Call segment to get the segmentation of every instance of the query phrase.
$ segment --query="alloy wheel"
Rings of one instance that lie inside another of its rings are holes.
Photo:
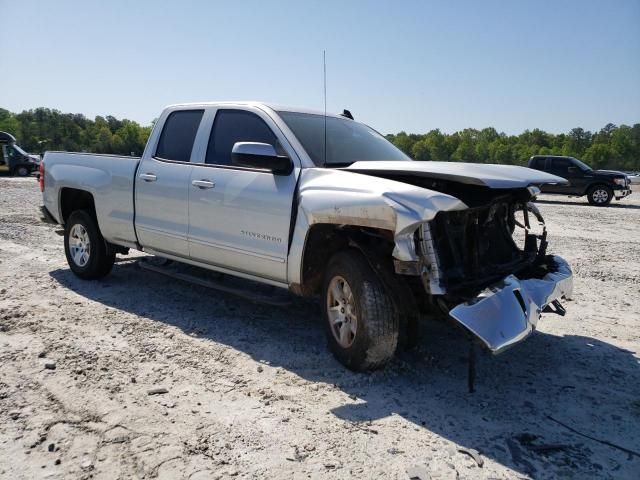
[[[91,251],[91,246],[88,233],[85,227],[80,224],[74,224],[70,231],[69,238],[69,250],[73,261],[77,266],[82,267],[86,266],[89,260]]]
[[[351,288],[346,280],[340,276],[336,276],[331,280],[327,293],[327,312],[331,330],[336,340],[341,347],[348,348],[353,344],[357,333],[358,322],[355,298]]]
[[[609,196],[608,192],[604,189],[599,189],[593,190],[592,197],[595,203],[604,203],[608,200]]]

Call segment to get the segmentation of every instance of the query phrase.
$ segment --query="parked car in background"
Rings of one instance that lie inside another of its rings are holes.
[[[630,181],[631,185],[640,185],[640,172],[628,172],[627,175]]]
[[[31,155],[26,152],[16,144],[16,140],[14,136],[8,133],[0,131],[0,172],[6,172],[12,175],[19,176],[27,176],[37,169],[41,158],[37,155]]]
[[[531,157],[528,163],[529,168],[549,173],[566,179],[568,184],[540,184],[541,192],[546,193],[561,194],[578,197],[586,195],[590,204],[598,206],[608,205],[614,197],[619,200],[631,194],[631,181],[624,172],[608,170],[594,170],[583,162],[573,157],[565,156],[538,155]]]

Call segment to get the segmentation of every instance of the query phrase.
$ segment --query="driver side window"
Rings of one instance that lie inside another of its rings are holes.
[[[257,142],[271,144],[277,152],[282,150],[275,135],[267,124],[257,115],[248,111],[227,109],[217,111],[208,144],[205,160],[205,164],[221,165],[226,166],[231,164],[231,154],[234,144],[238,142]]]

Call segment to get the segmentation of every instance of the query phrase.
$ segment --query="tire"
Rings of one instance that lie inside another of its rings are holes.
[[[24,177],[29,175],[30,171],[28,167],[21,165],[14,168],[13,173],[14,176]]]
[[[355,371],[366,371],[382,367],[392,358],[397,348],[399,333],[399,316],[389,293],[384,287],[382,282],[369,265],[361,253],[355,250],[346,250],[333,255],[326,271],[322,289],[324,322],[329,346],[338,361],[348,368]]]
[[[600,206],[605,206],[610,204],[613,198],[613,190],[609,187],[605,185],[595,185],[589,189],[587,196],[588,200],[591,205]]]
[[[107,244],[100,232],[95,218],[85,210],[76,210],[69,217],[65,225],[64,244],[66,257],[70,268],[77,277],[89,280],[101,278],[107,275],[112,269],[116,255],[107,248]]]

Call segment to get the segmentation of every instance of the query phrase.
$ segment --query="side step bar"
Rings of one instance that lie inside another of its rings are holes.
[[[230,283],[242,283],[242,286],[234,286],[225,284],[224,280],[215,280],[204,278],[208,271],[196,267],[192,267],[178,262],[170,261],[163,266],[155,264],[145,259],[141,259],[136,262],[140,268],[193,284],[220,291],[240,297],[253,302],[279,307],[288,306],[291,302],[291,297],[286,293],[276,293],[270,294],[267,289],[275,289],[276,287],[265,286],[249,280],[233,279],[230,278]],[[190,270],[203,270],[203,275],[196,275],[179,271],[177,270],[182,266]]]

